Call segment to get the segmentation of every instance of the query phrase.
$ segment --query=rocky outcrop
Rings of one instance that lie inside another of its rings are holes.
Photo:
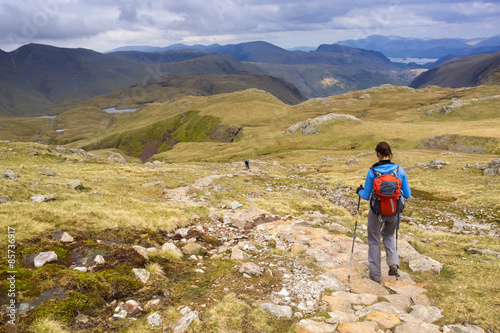
[[[325,115],[314,118],[309,119],[305,121],[295,124],[289,127],[284,133],[285,135],[292,134],[297,134],[297,131],[299,131],[304,135],[310,135],[319,133],[320,131],[317,127],[323,124],[327,124],[339,119],[348,119],[358,121],[360,120],[354,116],[347,114],[337,114],[331,113],[326,115]]]

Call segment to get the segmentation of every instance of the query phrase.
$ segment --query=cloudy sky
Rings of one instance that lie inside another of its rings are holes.
[[[259,40],[266,41],[285,48],[331,44],[339,40],[364,38],[372,34],[395,35],[406,37],[455,37],[464,38],[489,37],[500,33],[500,0],[482,1],[436,0],[220,0],[0,0],[0,49],[10,51],[24,44],[33,42],[64,47],[83,47],[102,52],[126,45],[166,46],[176,43],[209,45],[213,43],[228,44]]]

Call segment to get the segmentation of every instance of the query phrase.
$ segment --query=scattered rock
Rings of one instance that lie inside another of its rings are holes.
[[[12,169],[5,169],[7,170],[0,171],[0,179],[2,178],[13,181],[20,177],[21,176]]]
[[[195,254],[193,255],[199,255],[208,253],[207,249],[201,245],[197,243],[192,242],[187,244],[182,248],[182,252],[189,255]]]
[[[101,255],[96,255],[95,259],[94,260],[95,263],[98,264],[104,264],[105,262],[105,260],[103,256]]]
[[[497,175],[500,175],[500,158],[496,158],[498,159],[494,159],[490,162],[487,165],[483,172],[484,176],[493,177]]]
[[[83,272],[87,272],[87,268],[85,267],[75,267],[72,269],[77,270]]]
[[[435,159],[431,161],[424,166],[424,169],[442,169],[445,165],[449,165],[450,164],[449,162],[436,159]]]
[[[470,325],[445,325],[443,328],[443,333],[485,333],[485,331],[481,328],[476,326]]]
[[[241,250],[235,247],[235,248],[232,249],[231,258],[231,260],[236,260],[240,261],[249,259],[250,257],[250,256]]]
[[[145,269],[143,269],[133,268],[132,271],[135,275],[142,283],[146,284],[150,277],[150,272]]]
[[[192,311],[187,307],[180,311],[184,316],[177,322],[171,327],[173,333],[181,333],[186,331],[188,327],[192,324],[193,321],[198,320],[199,320],[199,316],[197,311]]]
[[[143,310],[138,302],[134,300],[127,300],[122,307],[123,310],[127,311],[127,314],[130,315],[134,315],[138,313],[143,311]]]
[[[455,108],[463,106],[463,102],[458,99],[452,99],[449,103],[449,104],[443,107],[442,106],[441,113],[445,115],[446,115],[452,112]]]
[[[39,195],[31,197],[29,198],[31,199],[33,203],[40,203],[47,202],[55,200],[55,196],[52,194],[48,194],[50,195]]]
[[[277,319],[286,318],[291,318],[293,313],[291,307],[289,306],[282,306],[270,303],[264,303],[258,306],[262,309],[264,310],[273,316],[279,318]]]
[[[183,257],[183,254],[181,250],[179,250],[175,244],[166,242],[168,243],[163,244],[161,250],[164,251],[168,251],[174,258],[179,259]]]
[[[46,252],[42,252],[37,255],[34,259],[34,264],[35,268],[41,267],[45,265],[45,263],[56,261],[58,260],[58,258],[57,254],[53,251],[50,251]]]
[[[239,270],[240,273],[247,273],[251,275],[260,276],[263,274],[263,269],[258,265],[254,263],[248,262],[243,264],[242,265]]]
[[[147,311],[148,311],[154,308],[159,308],[161,304],[161,300],[159,299],[153,299],[149,301],[148,301],[144,307],[144,310]]]
[[[61,236],[59,240],[59,241],[69,243],[74,241],[74,239],[68,232],[64,232]]]
[[[134,244],[133,249],[146,259],[149,260],[148,250],[141,246],[135,245]]]
[[[126,161],[121,154],[113,152],[109,155],[108,160],[111,163],[115,163],[126,164]]]
[[[76,179],[75,179],[73,181],[72,179],[69,183],[68,182],[66,186],[68,189],[77,190],[83,190],[84,188],[80,180]]]
[[[148,316],[147,319],[148,322],[151,327],[158,327],[162,325],[162,319],[159,313],[155,312],[154,313]]]

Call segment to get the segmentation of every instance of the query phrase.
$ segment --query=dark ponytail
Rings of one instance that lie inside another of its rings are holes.
[[[386,142],[380,142],[376,147],[375,151],[381,155],[383,157],[387,157],[392,158],[393,155],[392,152],[390,145]]]

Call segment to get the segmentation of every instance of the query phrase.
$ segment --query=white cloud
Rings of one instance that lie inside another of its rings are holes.
[[[343,1],[321,0],[183,0],[147,1],[139,0],[0,0],[0,48],[9,50],[29,42],[47,43],[54,45],[78,45],[103,51],[123,45],[137,44],[148,45],[155,42],[162,46],[181,41],[201,43],[234,43],[251,40],[264,40],[282,45],[292,43],[295,37],[298,45],[305,45],[309,41],[335,42],[331,36],[337,36],[337,40],[372,34],[395,35],[440,37],[480,36],[486,32],[500,31],[499,15],[500,9],[497,1],[467,1],[441,0],[437,1],[405,0],[357,0]]]

